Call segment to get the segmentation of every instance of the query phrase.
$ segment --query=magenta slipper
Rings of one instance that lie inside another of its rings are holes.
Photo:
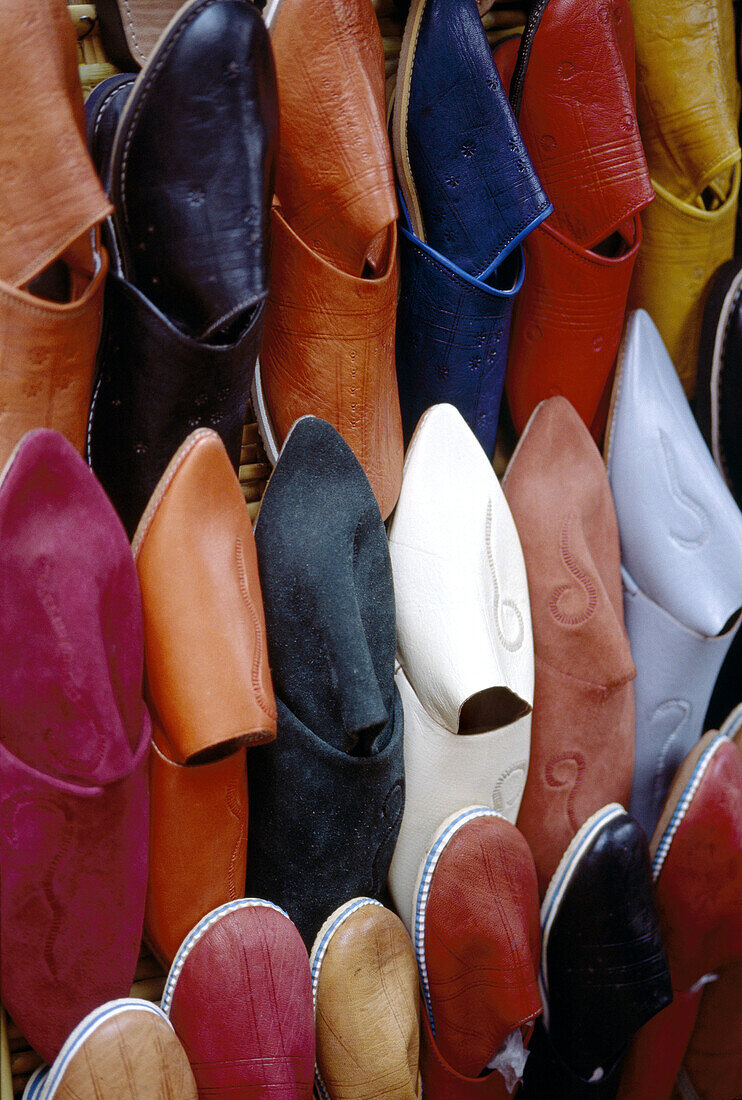
[[[205,916],[185,939],[172,963],[161,1004],[189,1057],[201,1100],[222,1097],[232,1100],[311,1100],[314,1080],[315,1040],[313,998],[309,959],[298,930],[283,911],[268,901],[244,899],[224,904]]]
[[[37,430],[23,436],[0,477],[0,922],[2,1001],[30,1044],[51,1064],[74,1027],[97,1006],[130,993],[142,934],[147,869],[148,817],[147,764],[151,728],[142,696],[143,653],[141,607],[136,572],[127,536],[101,486],[70,443],[55,431]]]

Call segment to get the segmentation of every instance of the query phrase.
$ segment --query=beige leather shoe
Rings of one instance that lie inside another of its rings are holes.
[[[360,898],[348,902],[329,917],[317,935],[310,958],[316,1017],[316,1088],[322,1100],[414,1100],[422,1095],[418,1070],[419,1046],[419,998],[417,968],[411,941],[400,919],[374,899]]]

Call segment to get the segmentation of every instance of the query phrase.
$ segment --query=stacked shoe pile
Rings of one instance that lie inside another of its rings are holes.
[[[732,1100],[742,1094],[739,974],[742,966],[742,776],[737,635],[742,605],[742,536],[737,457],[739,262],[720,270],[706,308],[697,409],[710,454],[676,372],[691,391],[704,287],[730,248],[739,173],[731,4],[676,4],[668,15],[651,2],[499,4],[444,0],[372,4],[271,0],[263,15],[247,0],[100,0],[100,29],[122,74],[100,83],[87,100],[87,153],[70,22],[61,0],[34,2],[39,68],[27,72],[12,48],[22,12],[0,15],[10,63],[0,79],[0,352],[2,477],[0,481],[0,983],[3,1003],[44,1063],[31,1075],[0,1049],[0,1096],[25,1087],[26,1100],[217,1096],[305,1098],[671,1098]],[[237,477],[250,393],[273,470],[254,532]],[[142,936],[168,976],[130,996]],[[684,63],[699,74],[703,110],[694,110],[675,74]],[[692,234],[693,288],[666,243]],[[516,448],[500,410],[506,369]],[[491,463],[496,444],[510,458],[501,484]]]

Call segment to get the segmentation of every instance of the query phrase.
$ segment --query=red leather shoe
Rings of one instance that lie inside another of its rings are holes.
[[[203,918],[185,939],[171,966],[162,999],[162,1005],[188,1055],[201,1099],[225,1096],[232,1100],[254,1100],[260,1096],[276,1100],[310,1100],[313,1088],[315,1047],[312,989],[308,955],[297,929],[284,912],[268,901],[244,899],[223,905]]]
[[[526,842],[514,826],[492,810],[472,806],[452,816],[440,827],[422,864],[415,894],[413,937],[424,997],[421,1066],[424,1095],[457,1100],[480,1097],[490,1100],[508,1100],[511,1093],[502,1072],[512,1072],[511,1086],[522,1072],[523,1044],[530,1036],[534,1019],[542,1012],[537,977],[540,943],[539,910],[535,868]],[[502,1046],[515,1047],[514,1058]]]
[[[742,962],[742,758],[735,744],[722,732],[710,731],[698,743],[679,771],[650,845],[658,911],[665,940],[676,1000],[665,1012],[637,1035],[624,1070],[619,1094],[620,1100],[669,1100],[684,1050],[691,1033],[704,984],[724,968]]]
[[[638,131],[635,104],[633,25],[628,0],[606,5],[595,0],[577,6],[569,0],[546,0],[533,8],[522,37],[505,41],[494,54],[535,169],[554,205],[554,213],[526,239],[527,275],[514,312],[506,390],[516,428],[522,431],[531,412],[542,399],[559,393],[568,398],[597,438],[602,432],[600,417],[593,427],[619,344],[631,274],[641,238],[639,212],[654,198]]]

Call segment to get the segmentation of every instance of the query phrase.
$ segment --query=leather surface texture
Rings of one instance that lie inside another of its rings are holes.
[[[622,1068],[618,1100],[670,1100],[687,1045],[693,1030],[703,989],[690,993],[673,992],[673,1001],[644,1025],[633,1039]]]
[[[73,267],[90,268],[91,249],[88,231],[101,222],[111,209],[85,149],[83,103],[77,64],[77,45],[67,6],[62,0],[34,0],[30,5],[18,0],[9,0],[4,4],[2,50],[4,57],[0,101],[0,129],[4,137],[0,154],[0,280],[15,289],[23,287],[63,253]]]
[[[104,327],[89,434],[88,456],[131,536],[165,467],[187,435],[198,426],[212,427],[221,435],[236,472],[239,464],[241,436],[262,329],[262,314],[268,287],[268,237],[278,122],[275,76],[267,33],[257,10],[246,0],[196,0],[174,21],[130,90],[121,82],[90,102],[88,128],[99,171],[109,181],[115,209],[111,248],[117,264],[107,283]]]
[[[436,1090],[437,1072],[430,1081],[427,1068],[439,1062],[470,1082],[484,1073],[507,1037],[518,1028],[526,1040],[541,1009],[536,973],[540,938],[535,867],[525,840],[512,824],[491,811],[471,809],[457,826],[452,818],[448,834],[442,830],[425,864],[442,844],[437,860],[424,877],[415,928],[415,942],[425,1001],[422,1014],[428,1025],[423,1031],[423,1047],[429,1046],[432,1031],[435,1051],[422,1059],[424,1095],[469,1096],[469,1088],[444,1093]],[[483,1096],[499,1096],[498,1088],[492,1082],[489,1089],[481,1085]],[[488,1076],[501,1087],[502,1076],[494,1069]]]
[[[417,966],[410,938],[398,916],[376,903],[361,903],[350,902],[348,914],[331,932],[333,917],[327,918],[329,942],[320,933],[312,953],[315,1000],[318,1086],[333,1100],[416,1100],[419,1096],[418,1070],[419,1052],[419,999]]]
[[[411,927],[415,878],[436,828],[454,812],[469,804],[488,805],[515,822],[528,768],[534,679],[532,631],[526,571],[516,527],[492,467],[459,413],[451,405],[439,405],[426,412],[408,450],[401,494],[388,535],[395,587],[398,669],[396,677],[405,715],[406,807],[390,873],[390,887],[398,912]],[[445,511],[440,507],[441,493],[448,503]]]
[[[488,281],[473,278],[414,237],[403,224],[400,228],[400,274],[401,288],[397,315],[396,348],[397,378],[405,441],[409,442],[424,411],[435,404],[450,403],[458,409],[490,459],[494,452],[505,375],[512,308],[524,278],[524,259],[520,248],[506,260],[498,277]]]
[[[676,769],[701,734],[713,685],[739,622],[738,612],[742,602],[742,517],[703,441],[657,329],[643,310],[629,316],[619,359],[606,444],[607,467],[618,518],[624,575],[626,625],[635,662],[636,750],[631,809],[651,835]]]
[[[702,1000],[695,1028],[684,1058],[683,1068],[697,1095],[703,1100],[724,1100],[742,1095],[742,1007],[739,994],[742,977],[742,961],[727,965],[715,981],[704,987]]]
[[[142,629],[140,596],[128,541],[105,494],[73,447],[55,432],[39,430],[26,435],[4,473],[0,494],[0,629],[2,664],[0,679],[0,923],[2,1000],[31,1046],[52,1063],[71,1030],[97,1005],[129,993],[141,941],[147,871],[147,764],[151,725],[142,697]]]
[[[634,49],[631,16],[627,0],[608,6],[596,1],[578,7],[564,0],[553,0],[532,10],[523,37],[507,40],[495,52],[495,59],[510,94],[527,148],[555,210],[526,243],[527,279],[514,314],[507,381],[508,400],[517,431],[521,432],[538,401],[560,393],[573,403],[588,427],[592,427],[615,360],[631,275],[641,239],[639,213],[654,199],[639,135],[634,98]],[[593,431],[598,438],[603,426],[598,420]]]
[[[618,526],[608,479],[600,453],[576,411],[564,398],[554,397],[540,404],[532,415],[503,480],[503,489],[519,533],[527,570],[534,639],[535,687],[528,776],[517,821],[533,852],[542,895],[575,833],[592,814],[611,801],[628,806],[634,759],[634,665],[624,624]]]
[[[145,648],[145,694],[153,719],[153,749],[150,761],[150,850],[152,854],[145,923],[148,940],[159,957],[170,963],[182,939],[207,911],[243,895],[247,834],[247,774],[243,746],[265,743],[276,735],[276,711],[268,664],[265,624],[252,528],[240,488],[219,436],[207,429],[199,429],[186,440],[168,466],[138,528],[133,545],[142,594]]]
[[[149,839],[150,862],[145,913],[145,937],[154,954],[164,965],[169,967],[183,939],[204,915],[220,905],[243,897],[247,857],[248,797],[246,750],[241,749],[224,758],[194,766],[184,765],[170,758],[171,749],[155,716],[152,732],[153,740],[149,766],[150,808]]]
[[[397,324],[396,356],[405,441],[409,441],[422,414],[429,406],[446,401],[458,407],[489,457],[493,456],[503,387],[513,301],[524,280],[522,242],[552,209],[534,171],[492,58],[474,0],[418,0],[410,6],[402,44],[393,119],[395,161],[403,202],[401,237],[401,292]]]
[[[305,416],[293,428],[264,494],[255,533],[267,628],[269,657],[278,710],[278,735],[275,744],[251,749],[249,764],[250,817],[247,882],[249,891],[283,906],[310,945],[327,916],[351,897],[366,896],[382,900],[404,806],[403,715],[393,675],[396,638],[394,598],[387,537],[370,484],[349,447],[331,425],[317,418]]]
[[[46,301],[23,290],[0,283],[0,374],[2,378],[2,399],[0,403],[0,464],[4,465],[24,433],[35,428],[51,428],[64,434],[80,453],[84,451],[102,312],[107,259],[103,253],[100,268],[80,297],[69,303]]]
[[[35,1095],[52,1100],[78,1100],[84,1096],[104,1096],[111,1100],[125,1097],[130,1100],[196,1100],[198,1093],[187,1057],[170,1024],[158,1008],[148,1002],[122,999],[95,1012],[80,1025],[80,1035],[70,1036],[69,1053],[66,1049],[49,1072],[45,1083],[49,1091],[28,1092],[29,1100]]]
[[[657,326],[689,398],[694,397],[702,315],[711,280],[718,268],[733,256],[740,177],[740,167],[734,167],[728,197],[714,210],[705,210],[677,198],[654,180],[656,200],[642,217],[643,241],[636,263],[628,298],[628,309],[642,308],[647,311]]]
[[[542,944],[541,981],[546,999],[543,1018],[549,1043],[535,1043],[525,1070],[526,1095],[539,1096],[534,1086],[548,1080],[543,1071],[552,1065],[554,1097],[590,1096],[587,1082],[604,1080],[596,1095],[613,1097],[618,1084],[617,1066],[636,1030],[672,1000],[672,989],[652,886],[652,876],[647,839],[638,823],[614,803],[597,812],[583,825],[559,866],[542,905]]]
[[[334,0],[318,5],[311,0],[282,0],[271,30],[281,108],[280,137],[275,190],[288,223],[309,249],[346,274],[360,278],[367,266],[378,274],[385,261],[382,254],[393,246],[388,231],[397,216],[391,149],[385,127],[384,54],[378,23],[368,0]]]
[[[263,340],[260,356],[260,387],[268,406],[277,444],[282,444],[297,418],[313,414],[331,423],[349,444],[368,476],[384,518],[391,513],[399,493],[403,455],[402,429],[395,372],[394,341],[397,289],[396,222],[390,226],[386,260],[374,277],[362,278],[347,273],[322,258],[296,234],[279,207],[273,207],[272,228],[271,287],[266,308]]]
[[[97,0],[96,7],[103,43],[107,56],[123,70],[137,70],[144,65],[154,49],[161,34],[182,5],[178,0]]]
[[[694,773],[681,772],[672,790],[664,816],[653,839],[656,897],[675,990],[688,991],[705,975],[742,961],[742,762],[738,748],[723,736],[711,730],[695,748],[689,762],[697,764]],[[704,767],[704,751],[710,755]]]
[[[177,326],[197,340],[208,340],[263,302],[268,282],[268,217],[273,185],[278,119],[275,73],[267,32],[257,9],[246,0],[201,0],[189,6],[170,27],[131,91],[117,130],[111,156],[111,193],[125,276]]]
[[[414,0],[407,18],[399,64],[392,125],[397,175],[413,235],[473,278],[485,280],[550,211],[550,203],[534,171],[494,63],[474,0]]]
[[[637,71],[637,108],[643,143],[653,179],[681,200],[694,203],[707,186],[722,198],[728,190],[731,168],[741,157],[737,128],[739,101],[733,7],[724,0],[630,0],[635,32]]]
[[[199,429],[188,437],[165,471],[139,525],[132,544],[142,593],[148,705],[159,721],[177,762],[194,764],[223,755],[241,746],[264,743],[275,738],[276,714],[268,660],[265,623],[254,538],[244,498],[220,438],[210,429]]]
[[[196,342],[179,330],[131,284],[111,273],[106,284],[104,328],[98,360],[99,373],[92,401],[88,446],[91,465],[112,499],[131,537],[168,463],[190,432],[203,425],[215,429],[222,438],[235,471],[239,463],[242,430],[247,412],[250,373],[260,344],[262,307],[232,345],[213,345]]]
[[[296,929],[284,913],[266,902],[246,899],[226,905],[205,917],[186,940],[176,958],[180,969],[171,971],[162,1005],[187,1053],[201,1098],[232,1097],[256,1098],[269,1096],[278,1100],[310,1100],[312,1093],[315,1046],[311,983],[307,952]]]

